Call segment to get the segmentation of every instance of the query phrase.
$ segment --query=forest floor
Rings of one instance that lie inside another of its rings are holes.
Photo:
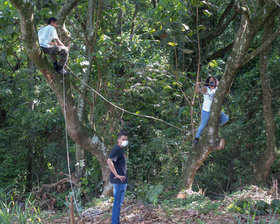
[[[257,223],[264,224],[268,223],[273,224],[280,224],[280,214],[276,214],[275,212],[263,212],[262,215],[257,215],[255,211],[251,215],[245,214],[240,214],[245,212],[230,211],[229,207],[233,205],[238,200],[240,201],[245,200],[253,202],[254,201],[263,201],[269,204],[273,198],[273,192],[265,191],[257,187],[252,187],[249,189],[240,191],[232,195],[224,197],[223,200],[215,201],[203,196],[190,199],[179,199],[175,198],[163,201],[153,205],[149,205],[146,203],[130,199],[126,199],[123,204],[121,214],[121,223],[126,224],[151,224],[178,223],[219,224],[244,223]],[[75,224],[110,224],[112,204],[113,198],[100,202],[94,207],[92,207],[82,212],[82,218],[75,217]],[[61,215],[60,217],[55,218],[55,216],[51,217],[49,216],[48,220],[45,220],[44,224],[66,224],[70,223],[69,219],[69,215],[65,216]],[[247,210],[244,207],[243,211]]]

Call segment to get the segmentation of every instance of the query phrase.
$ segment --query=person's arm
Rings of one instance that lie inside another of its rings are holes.
[[[65,47],[63,43],[57,38],[54,39],[56,43],[56,45],[60,46],[64,46]]]
[[[114,166],[113,161],[112,159],[108,158],[107,161],[108,166],[112,173],[114,174],[115,178],[121,180],[122,182],[126,179],[125,176],[122,176],[118,175],[118,174]]]
[[[202,87],[200,82],[197,82],[195,87],[195,91],[200,93],[205,94],[207,93],[207,88],[206,87]]]

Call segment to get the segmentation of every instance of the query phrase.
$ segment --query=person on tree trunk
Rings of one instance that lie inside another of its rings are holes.
[[[39,29],[38,33],[38,37],[40,46],[44,53],[49,54],[51,57],[54,67],[54,68],[59,74],[63,74],[68,75],[69,73],[64,68],[64,67],[67,62],[69,54],[69,48],[65,46],[64,45],[59,39],[57,34],[56,27],[58,26],[58,22],[56,18],[52,17],[48,19],[48,25]],[[60,59],[58,63],[56,55],[60,55]]]
[[[128,144],[128,136],[126,132],[122,131],[117,134],[118,140],[117,138],[118,143],[113,149],[110,154],[108,160],[107,158],[107,163],[110,170],[110,182],[113,186],[114,201],[113,205],[111,223],[114,224],[118,224],[120,223],[119,219],[121,206],[123,202],[127,185],[127,170],[125,153],[124,149]]]
[[[214,98],[214,95],[216,91],[218,86],[218,82],[217,78],[210,76],[206,79],[205,84],[203,88],[200,82],[197,82],[195,87],[195,91],[202,93],[204,98],[203,105],[201,113],[201,122],[196,133],[195,140],[194,138],[193,145],[194,145],[199,141],[199,137],[200,137],[203,130],[206,126],[210,117],[211,106]],[[224,124],[225,123],[229,120],[228,116],[223,112],[221,112],[220,117],[220,125]]]

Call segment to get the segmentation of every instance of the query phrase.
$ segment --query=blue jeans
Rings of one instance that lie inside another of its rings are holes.
[[[119,219],[121,206],[123,202],[127,185],[128,184],[113,184],[114,201],[113,206],[112,212],[112,216],[111,220],[112,220],[111,224],[118,224],[120,223]]]
[[[208,122],[210,116],[210,112],[207,112],[203,110],[201,112],[201,122],[196,134],[196,138],[199,138],[201,134],[201,133],[206,126]],[[220,119],[220,125],[224,124],[225,123],[229,120],[228,116],[223,112],[221,112]]]

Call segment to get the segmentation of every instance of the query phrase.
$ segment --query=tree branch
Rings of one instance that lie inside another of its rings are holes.
[[[240,6],[239,0],[235,0],[234,5],[235,10],[239,13],[245,16],[245,17],[248,21],[252,21],[251,20],[248,7],[246,6]]]
[[[233,44],[233,42],[229,44],[223,48],[214,53],[209,57],[206,59],[207,61],[208,62],[212,60],[217,58],[222,57],[228,52],[231,50],[232,50]]]
[[[276,2],[272,1],[266,1],[263,7],[258,12],[254,18],[252,22],[253,27],[254,29],[254,33],[257,33],[263,26],[272,15],[279,10],[279,8]]]
[[[237,12],[233,12],[235,13],[224,23],[226,17],[230,12],[234,5],[234,0],[231,1],[231,2],[225,10],[220,19],[218,24],[216,25],[217,29],[216,29],[201,41],[202,42],[202,46],[204,46],[208,45],[210,41],[219,36],[223,33],[230,23],[231,22],[233,21],[238,14]]]
[[[34,193],[42,194],[45,189],[48,188],[53,188],[58,186],[59,185],[66,183],[70,183],[71,179],[73,181],[71,182],[75,185],[79,183],[78,182],[76,178],[75,179],[73,174],[70,181],[70,177],[67,177],[60,180],[55,183],[49,184],[43,184],[39,190]]]
[[[246,56],[244,60],[243,66],[253,59],[255,57],[261,53],[264,49],[271,45],[271,44],[280,34],[280,29],[279,29],[271,35],[265,42],[254,51]]]
[[[100,0],[98,2],[98,9],[96,21],[96,24],[93,37],[92,45],[92,49],[94,49],[95,43],[96,45],[98,31],[99,25],[100,20],[103,7],[103,2]]]
[[[94,14],[96,2],[95,0],[88,0],[88,4],[86,18],[86,22],[85,20],[86,26],[86,32],[89,42],[92,42],[93,38],[93,31],[94,33],[93,26]]]
[[[65,2],[63,6],[58,13],[57,16],[59,26],[58,28],[58,32],[61,36],[61,38],[66,46],[69,46],[70,44],[70,38],[71,34],[70,33],[67,29],[65,25],[65,21],[67,16],[69,15],[72,10],[77,4],[80,0],[69,0]]]

